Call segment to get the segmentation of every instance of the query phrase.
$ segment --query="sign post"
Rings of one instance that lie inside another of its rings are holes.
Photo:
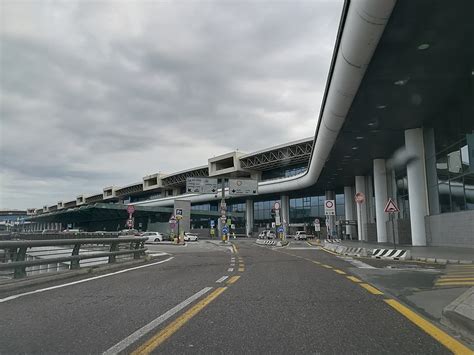
[[[127,211],[129,215],[129,217],[127,221],[127,225],[131,230],[134,225],[133,214],[135,211],[135,207],[132,205],[128,205],[127,207]]]
[[[394,249],[396,250],[395,235],[394,218],[394,213],[396,213],[400,211],[398,207],[392,199],[390,197],[384,209],[384,210],[385,213],[389,213],[389,219],[391,220],[392,226],[392,233]]]
[[[319,233],[321,229],[320,228],[320,221],[317,217],[314,221],[314,225],[316,236],[319,240]]]
[[[179,245],[181,237],[180,230],[180,221],[183,217],[183,209],[177,208],[175,210],[175,217],[177,221],[177,242]],[[184,245],[184,236],[182,240],[182,241]]]
[[[188,193],[211,194],[217,193],[217,188],[218,182],[216,178],[192,178],[188,177],[186,180],[186,190]]]
[[[247,179],[229,179],[229,195],[257,195],[258,193],[258,182],[257,180]]]

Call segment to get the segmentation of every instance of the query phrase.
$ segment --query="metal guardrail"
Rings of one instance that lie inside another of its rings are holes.
[[[15,232],[11,233],[0,234],[0,240],[45,240],[62,239],[85,238],[115,238],[121,235],[119,232],[50,232],[46,233],[36,232],[20,232],[22,233]]]
[[[80,266],[80,261],[88,259],[108,258],[108,263],[112,263],[116,262],[117,256],[128,255],[133,255],[133,259],[138,259],[145,254],[146,248],[143,246],[148,237],[120,237],[118,238],[85,238],[53,240],[26,240],[0,241],[0,251],[4,249],[4,254],[0,256],[4,260],[0,260],[0,271],[9,270],[13,270],[13,278],[21,278],[27,276],[27,268],[35,266],[52,264],[57,263],[69,263],[68,269],[78,269]],[[37,257],[33,260],[27,260],[27,253],[29,248],[40,248],[43,247],[70,247],[63,249],[57,249],[45,250],[48,252],[60,250],[70,252],[70,255],[54,257],[54,254],[42,254],[46,258]],[[81,248],[85,246],[91,248],[86,250],[91,254],[80,254]],[[103,249],[107,246],[109,246],[108,250]]]

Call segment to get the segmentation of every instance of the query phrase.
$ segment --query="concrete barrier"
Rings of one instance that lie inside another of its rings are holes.
[[[355,256],[368,256],[368,254],[371,254],[371,251],[366,248],[364,248],[358,247],[360,248],[352,247],[347,247],[345,251],[344,250],[344,255]]]
[[[450,304],[443,309],[441,323],[449,326],[453,328],[463,336],[471,341],[474,341],[474,287],[472,287],[465,292]]]
[[[275,240],[257,239],[256,242],[257,244],[262,245],[276,245],[277,243],[277,241]]]
[[[373,249],[372,252],[372,256],[373,258],[382,259],[403,260],[409,259],[410,257],[410,253],[408,250],[398,249]]]

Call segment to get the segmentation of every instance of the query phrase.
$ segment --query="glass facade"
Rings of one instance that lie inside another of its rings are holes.
[[[265,171],[262,172],[262,180],[270,180],[277,179],[294,176],[304,172],[307,168],[307,163],[300,165],[295,165],[288,167]]]
[[[280,200],[270,200],[268,201],[260,201],[254,202],[254,226],[261,227],[266,227],[267,224],[271,224],[275,219],[271,216],[271,211],[276,201],[281,202]]]
[[[312,224],[315,218],[318,218],[324,221],[325,215],[324,206],[325,196],[309,196],[311,197],[306,197],[290,199],[290,223],[303,223]],[[345,214],[344,199],[344,194],[336,194],[336,219],[343,219]]]
[[[469,134],[464,137],[456,141],[448,146],[437,149],[435,157],[431,156],[427,156],[427,160],[435,158],[436,170],[436,179],[427,179],[431,184],[427,188],[437,190],[438,201],[430,201],[430,204],[434,204],[439,203],[437,210],[441,213],[462,211],[467,210],[474,210],[474,163],[473,159],[474,145],[474,134]]]

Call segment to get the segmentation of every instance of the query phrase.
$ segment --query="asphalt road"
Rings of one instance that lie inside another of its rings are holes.
[[[349,278],[353,265],[323,251],[308,247],[305,242],[292,243],[298,247],[275,250],[258,246],[250,241],[236,241],[237,253],[232,253],[228,248],[201,241],[187,247],[153,246],[149,249],[165,251],[171,255],[158,256],[154,265],[39,293],[32,294],[0,303],[0,354],[27,353],[103,353],[149,323],[159,320],[176,306],[201,291],[202,295],[123,348],[123,353],[129,353],[146,346],[154,353],[277,353],[368,354],[444,354],[450,351],[383,301],[387,295],[372,294]],[[0,293],[0,300],[25,291]],[[50,286],[40,285],[29,291]]]

